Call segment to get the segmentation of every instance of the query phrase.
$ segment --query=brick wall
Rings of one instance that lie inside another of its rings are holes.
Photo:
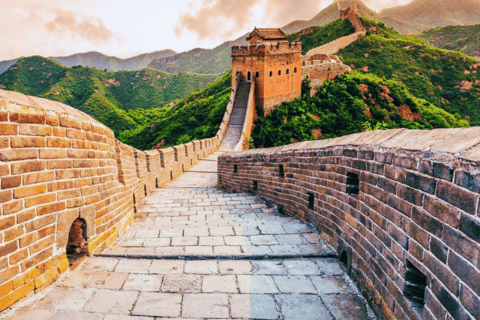
[[[324,45],[315,48],[309,51],[306,55],[323,54],[332,55],[336,54],[341,50],[347,47],[353,43],[357,41],[366,35],[366,31],[360,31],[337,39]]]
[[[0,92],[0,311],[50,283],[69,267],[66,251],[71,226],[77,218],[86,223],[86,243],[84,251],[92,253],[99,252],[114,242],[133,220],[138,202],[155,188],[163,185],[182,174],[200,159],[207,157],[217,149],[228,125],[231,109],[227,109],[221,128],[215,137],[161,150],[139,151],[116,140],[111,130],[78,110],[56,102],[1,90]]]
[[[278,206],[282,212],[295,215],[314,224],[324,239],[337,249],[341,261],[345,262],[351,273],[378,311],[383,312],[388,319],[480,319],[480,167],[480,128],[465,129],[440,129],[431,131],[397,130],[367,132],[335,139],[300,143],[276,148],[226,154],[219,158],[219,184],[229,191],[252,192],[254,180],[258,183],[258,195]],[[420,298],[424,298],[424,306],[412,297],[412,283],[416,285]],[[426,289],[417,282],[426,276]],[[309,194],[313,195],[313,209],[310,209]],[[281,164],[285,177],[279,175]],[[234,164],[238,166],[237,174],[233,172]]]

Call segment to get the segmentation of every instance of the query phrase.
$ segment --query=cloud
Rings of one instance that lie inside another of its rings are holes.
[[[82,16],[71,11],[67,10],[61,10],[57,9],[55,12],[55,18],[44,25],[49,33],[55,33],[61,36],[70,35],[75,39],[80,38],[88,41],[94,44],[99,45],[111,42],[113,40],[123,41],[123,39],[105,26],[100,18]]]
[[[262,24],[267,22],[282,26],[294,20],[301,19],[308,19],[314,16],[324,0],[247,0],[200,0],[200,9],[193,13],[189,12],[182,14],[175,28],[175,33],[178,36],[187,30],[192,32],[198,36],[201,40],[208,38],[212,39],[219,38],[225,38],[231,36],[248,25],[251,25],[256,20],[261,20]],[[258,10],[262,10],[261,17],[258,16]]]

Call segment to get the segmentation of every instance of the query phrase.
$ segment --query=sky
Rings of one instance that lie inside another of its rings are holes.
[[[281,27],[296,19],[309,20],[322,9],[331,4],[333,0],[41,0],[0,0],[0,61],[26,56],[38,55],[45,56],[64,56],[82,52],[97,51],[109,55],[125,58],[139,54],[167,49],[183,52],[195,48],[213,48],[225,41],[235,39],[256,27]],[[363,0],[369,7],[378,11],[382,9],[408,3],[412,0]]]

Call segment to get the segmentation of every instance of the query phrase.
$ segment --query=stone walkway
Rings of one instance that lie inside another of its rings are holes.
[[[140,320],[155,319],[249,319],[350,320],[373,319],[351,281],[334,258],[331,250],[308,225],[289,217],[280,216],[276,210],[267,206],[260,198],[246,194],[230,194],[216,189],[216,164],[218,153],[206,159],[166,187],[159,189],[144,199],[135,222],[116,244],[100,255],[88,258],[84,264],[68,274],[54,285],[22,304],[9,319],[50,319]]]

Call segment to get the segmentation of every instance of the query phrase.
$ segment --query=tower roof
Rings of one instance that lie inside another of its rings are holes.
[[[266,40],[287,40],[287,37],[285,33],[279,28],[255,28],[249,35],[247,38],[247,41],[251,39],[253,36],[258,35],[261,39]]]

